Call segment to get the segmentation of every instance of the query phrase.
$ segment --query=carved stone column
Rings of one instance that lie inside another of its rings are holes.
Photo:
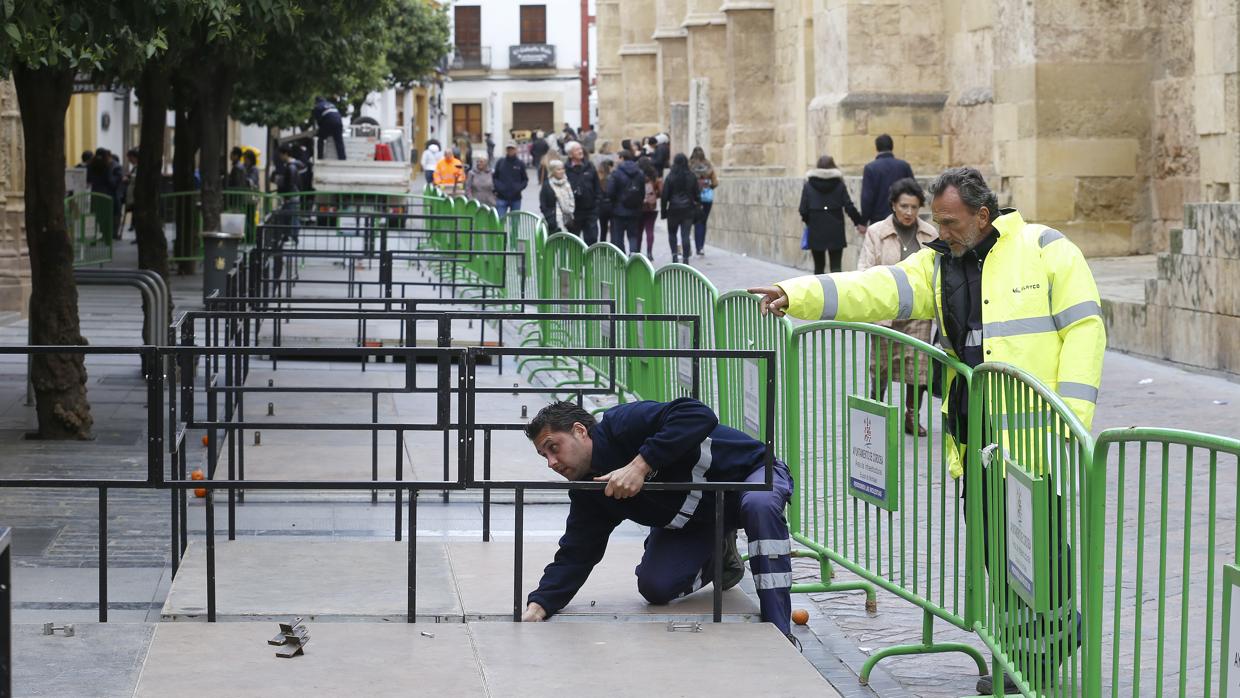
[[[724,167],[761,167],[778,160],[773,139],[776,106],[772,91],[775,80],[775,50],[774,3],[760,0],[727,0],[720,8],[726,17],[726,67],[729,80],[727,92],[728,116],[723,157]]]
[[[729,80],[727,62],[726,18],[719,10],[721,0],[690,0],[682,26],[686,31],[686,46],[688,74],[697,85],[689,96],[691,132],[692,145],[701,145],[709,158],[717,160],[716,164],[721,164],[722,148],[729,119],[728,108]],[[703,117],[709,120],[709,133],[697,126],[697,119]]]
[[[689,93],[689,74],[687,50],[687,31],[681,26],[686,10],[687,0],[661,0],[658,4],[657,24],[653,37],[658,46],[657,68],[659,77],[659,119],[665,130],[672,130],[672,104],[687,104]],[[684,141],[671,143],[674,151],[684,150]]]
[[[31,287],[30,270],[24,223],[24,143],[19,109],[13,82],[0,80],[0,312],[15,311],[26,315]]]

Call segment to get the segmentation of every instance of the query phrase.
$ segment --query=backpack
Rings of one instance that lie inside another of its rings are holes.
[[[625,183],[623,188],[620,193],[619,202],[622,207],[632,210],[638,210],[643,206],[646,194],[644,176],[639,173],[632,176],[624,173]]]
[[[699,177],[698,182],[700,194],[700,201],[703,203],[713,203],[714,197],[714,191],[710,184],[710,179],[707,177]]]
[[[655,189],[655,183],[647,181],[645,184],[644,194],[641,206],[644,211],[652,211],[656,210],[658,202],[658,195]]]

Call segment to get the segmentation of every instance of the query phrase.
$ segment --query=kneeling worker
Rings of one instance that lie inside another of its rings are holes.
[[[721,425],[711,409],[697,400],[682,398],[666,404],[646,401],[619,405],[606,411],[601,422],[572,402],[557,402],[544,407],[526,427],[526,434],[550,468],[569,480],[607,482],[605,490],[571,490],[566,528],[553,561],[547,566],[537,589],[529,595],[522,621],[543,621],[567,605],[604,555],[611,532],[626,519],[651,527],[641,562],[636,569],[638,592],[652,604],[664,604],[693,592],[713,581],[714,497],[699,491],[642,491],[645,482],[764,482],[766,445],[735,429]],[[729,492],[725,497],[725,541],[727,545],[722,584],[725,590],[738,584],[745,574],[736,546],[735,529],[744,527],[763,621],[771,622],[786,635],[790,632],[791,541],[784,511],[794,486],[786,464],[775,460],[771,491]]]

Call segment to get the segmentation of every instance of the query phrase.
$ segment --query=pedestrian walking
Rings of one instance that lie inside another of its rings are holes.
[[[614,168],[612,161],[604,159],[598,166],[599,183],[598,217],[599,225],[599,242],[609,241],[609,232],[611,236],[610,242],[623,252],[626,248],[625,240],[623,233],[617,230],[612,221],[613,204],[609,190],[609,180]]]
[[[493,173],[490,167],[490,161],[486,156],[479,154],[475,159],[475,163],[467,175],[465,189],[466,196],[473,198],[482,204],[494,207],[497,202],[493,179]]]
[[[243,152],[242,159],[245,170],[245,176],[246,188],[253,191],[259,191],[259,170],[257,164],[257,154],[252,150],[247,149]]]
[[[698,210],[698,217],[694,224],[694,236],[696,255],[704,256],[708,221],[714,200],[716,191],[719,185],[718,179],[711,163],[706,157],[703,149],[698,145],[693,150],[689,159],[689,169],[697,179],[700,195],[701,205]]]
[[[641,157],[637,163],[643,174],[645,187],[641,209],[641,229],[644,234],[648,257],[653,260],[654,229],[658,216],[659,201],[661,196],[662,180],[649,157]],[[641,249],[639,244],[637,250]]]
[[[229,156],[230,162],[230,166],[225,183],[225,189],[232,190],[243,190],[248,188],[246,171],[243,161],[243,152],[240,147],[234,146],[231,150]]]
[[[427,142],[426,148],[423,152],[421,157],[420,164],[423,170],[425,179],[427,184],[432,184],[434,180],[434,172],[439,161],[442,157],[439,144],[434,139]]]
[[[122,226],[116,230],[115,238],[119,240],[123,238],[124,217],[129,216],[129,230],[134,232],[135,199],[139,153],[138,148],[130,148],[126,155],[127,169],[123,177],[124,197],[124,213],[122,217]],[[131,244],[137,244],[136,232]]]
[[[824,155],[818,159],[818,167],[808,171],[802,191],[799,207],[800,216],[805,226],[803,234],[803,248],[811,251],[816,275],[823,273],[829,255],[831,272],[842,271],[842,253],[847,244],[844,218],[845,214],[857,225],[859,230],[863,229],[863,219],[850,198],[842,175],[831,156]]]
[[[530,145],[530,153],[533,165],[536,168],[539,186],[543,183],[545,178],[544,159],[550,151],[550,147],[546,141],[544,134],[541,130],[536,130],[533,135],[533,139]]]
[[[522,195],[528,184],[528,176],[525,165],[518,156],[518,150],[515,143],[509,142],[505,148],[505,156],[495,165],[493,177],[493,187],[495,192],[497,213],[502,217],[510,211],[521,210]]]
[[[600,194],[600,185],[597,171],[587,157],[583,146],[579,142],[571,141],[566,144],[565,149],[569,159],[565,166],[566,174],[574,195],[575,224],[576,230],[572,231],[579,235],[588,246],[598,241],[598,201]]]
[[[998,199],[977,169],[956,167],[940,174],[929,187],[931,207],[941,237],[896,265],[873,268],[865,272],[793,278],[768,287],[749,289],[761,296],[760,311],[801,318],[859,322],[899,319],[937,320],[944,348],[951,357],[975,368],[984,361],[1006,363],[1023,370],[1056,392],[1088,432],[1095,412],[1106,344],[1106,333],[1095,280],[1081,251],[1065,235],[1047,226],[1027,223],[1017,210],[998,208]],[[1045,611],[1017,606],[1010,612],[1022,618],[1021,642],[1032,649],[1029,663],[1045,674],[1057,673],[1058,665],[1075,651],[1068,625],[1081,622],[1072,597],[1071,570],[1062,564],[1060,549],[1051,545],[1047,556],[1034,561],[1051,575]],[[966,383],[950,370],[945,378],[943,409],[947,416],[942,445],[951,477],[963,476],[968,431],[969,399]],[[1045,484],[1051,512],[1065,510],[1058,484],[1047,471]],[[990,497],[982,497],[982,521],[968,521],[969,526],[982,526],[1002,513],[989,511]],[[993,677],[987,674],[975,686],[978,694],[993,694]],[[1015,416],[996,403],[994,420],[1005,426]],[[998,438],[1009,444],[1017,432],[1002,425]],[[1004,686],[1006,693],[1019,692],[1013,682]],[[991,574],[1006,573],[989,567]]]
[[[524,431],[550,468],[567,480],[605,482],[605,489],[569,490],[570,507],[559,549],[545,570],[537,588],[529,594],[521,621],[544,621],[569,603],[602,558],[613,530],[625,520],[649,527],[641,561],[635,570],[638,593],[651,604],[663,605],[712,584],[727,589],[740,584],[746,572],[736,545],[736,530],[744,528],[748,543],[748,558],[762,619],[796,642],[790,635],[791,547],[785,509],[795,487],[788,466],[776,457],[768,472],[766,445],[738,430],[721,424],[717,415],[699,400],[684,398],[665,403],[649,401],[630,402],[607,409],[601,422],[574,402],[556,402],[541,409]],[[683,492],[645,488],[645,483],[685,483],[698,481],[770,482],[769,489],[726,493],[719,513],[700,491]],[[717,515],[724,520],[724,551],[715,547],[714,530]],[[715,578],[716,559],[723,578]]]
[[[858,261],[858,272],[872,267],[895,265],[921,250],[924,245],[939,238],[937,230],[917,215],[925,202],[925,194],[915,179],[905,178],[893,184],[889,197],[893,213],[885,219],[867,227]],[[905,434],[925,436],[927,431],[919,424],[918,406],[924,403],[917,398],[926,392],[929,377],[928,361],[920,360],[913,351],[901,351],[895,343],[877,335],[871,335],[871,399],[882,401],[888,386],[894,379],[905,384]],[[880,321],[876,323],[927,343],[932,341],[930,320],[897,319]]]
[[[627,150],[620,153],[620,163],[612,173],[608,180],[608,195],[612,203],[612,236],[623,235],[627,243],[629,254],[641,254],[641,233],[640,220],[645,194],[645,177],[636,162],[633,153]]]
[[[673,263],[679,261],[688,265],[691,255],[691,237],[693,224],[697,217],[700,204],[700,192],[697,179],[689,169],[688,158],[682,153],[676,155],[667,177],[663,180],[660,198],[662,217],[667,221],[669,246]],[[677,257],[678,243],[681,254]]]
[[[581,129],[581,142],[586,151],[587,155],[594,155],[598,134],[591,126],[587,125]]]
[[[555,159],[548,163],[548,174],[540,189],[540,210],[546,222],[548,233],[567,232],[577,233],[575,221],[575,197],[565,172],[565,167],[562,161]]]
[[[900,179],[915,177],[913,171],[909,163],[895,157],[893,153],[893,141],[890,135],[882,134],[875,138],[876,158],[864,166],[861,193],[861,213],[865,226],[880,221],[892,214],[888,194],[893,184]]]
[[[484,135],[485,149],[486,147],[487,160],[493,162],[494,160],[494,154],[495,142],[491,133],[487,131]]]

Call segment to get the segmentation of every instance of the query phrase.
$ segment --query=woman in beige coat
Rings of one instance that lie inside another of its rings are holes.
[[[936,229],[917,215],[925,202],[925,194],[914,178],[906,178],[893,183],[889,193],[893,213],[885,219],[870,226],[865,233],[858,264],[859,271],[881,265],[894,265],[920,250],[922,245],[938,238]],[[905,383],[905,433],[923,436],[927,433],[920,423],[915,409],[917,393],[925,393],[928,380],[930,359],[879,337],[872,337],[870,370],[872,378],[871,398],[882,401],[888,384],[895,380]],[[931,339],[931,322],[926,320],[895,320],[877,323],[928,343]],[[894,346],[895,356],[890,355]]]

